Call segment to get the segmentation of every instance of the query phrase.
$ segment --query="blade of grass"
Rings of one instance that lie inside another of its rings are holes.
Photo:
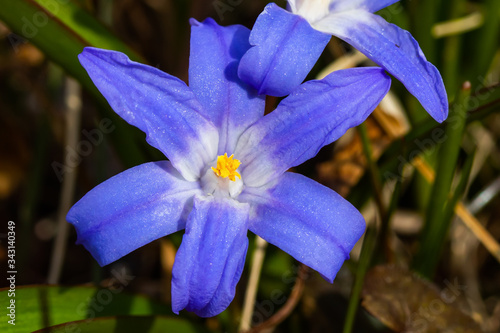
[[[364,154],[367,161],[368,169],[373,188],[374,189],[375,199],[379,212],[381,220],[386,220],[386,211],[385,207],[383,203],[382,194],[382,186],[380,173],[376,164],[373,160],[373,152],[370,140],[368,135],[368,131],[365,123],[363,123],[358,126],[358,130],[361,138]]]
[[[98,47],[110,49],[126,53],[132,60],[137,61],[144,62],[143,58],[122,42],[105,27],[84,9],[68,0],[65,4],[58,4],[57,1],[35,0],[26,0],[37,6],[55,20],[60,22],[60,25],[73,33],[90,45]]]
[[[386,262],[394,262],[394,252],[392,251],[390,239],[390,225],[391,219],[393,215],[397,208],[398,203],[400,198],[400,194],[402,185],[402,182],[396,180],[392,194],[392,197],[387,210],[386,220],[382,220],[380,232],[378,247],[381,251],[376,251],[376,253],[383,252],[386,258]]]
[[[427,58],[432,63],[436,63],[437,57],[436,41],[431,34],[432,26],[439,21],[439,14],[442,0],[421,0],[416,3],[416,14],[411,16],[414,20],[412,23],[415,37]]]
[[[474,37],[475,44],[472,48],[474,63],[473,61],[474,74],[485,75],[487,73],[495,54],[499,47],[500,27],[500,1],[496,0],[485,0],[483,6],[484,24],[475,34],[475,39]]]
[[[63,5],[54,1],[15,0],[3,1],[0,11],[0,19],[4,22],[17,34],[35,45],[55,63],[60,66],[69,74],[79,81],[93,96],[99,106],[101,116],[110,119],[116,128],[110,134],[121,160],[127,168],[146,161],[143,150],[134,138],[138,136],[139,131],[131,128],[117,115],[112,111],[106,101],[95,87],[83,67],[79,64],[77,56],[85,46],[91,46],[122,51],[133,59],[141,59],[114,36],[96,20],[72,2],[67,2]],[[18,50],[20,42],[18,38],[10,38],[14,51]]]
[[[446,123],[437,124],[434,120],[430,119],[416,125],[411,131],[399,140],[392,143],[386,150],[379,160],[378,164],[383,176],[387,172],[394,172],[398,170],[398,165],[401,161],[408,162],[412,154],[416,152],[421,152],[429,148],[433,148],[436,143],[439,143],[439,133],[444,130]],[[490,114],[499,110],[500,106],[500,85],[489,87],[483,87],[483,89],[476,88],[468,103],[466,119],[467,123],[482,119]],[[431,145],[425,143],[426,138],[430,140],[435,144]],[[397,157],[402,154],[401,158]]]
[[[85,46],[91,46],[122,51],[132,58],[140,60],[141,58],[129,49],[126,45],[122,43],[91,16],[82,9],[70,2],[64,5],[45,1],[45,6],[41,5],[42,1],[26,0],[19,0],[15,1],[5,1],[0,10],[0,20],[4,21],[12,30],[26,40],[31,42],[43,51],[48,57],[74,77],[95,96],[102,98],[83,68],[78,61],[77,56]],[[13,44],[14,51],[18,45]],[[54,3],[55,7],[49,6]]]
[[[348,305],[346,317],[343,330],[343,333],[351,333],[353,329],[354,323],[359,305],[359,300],[366,273],[370,265],[376,244],[377,236],[377,230],[373,227],[369,227],[366,232],[362,247],[360,256],[357,267],[355,279],[351,292],[351,294]]]
[[[388,236],[390,218],[397,204],[401,182],[397,181],[395,187],[388,210],[386,208],[383,201],[381,174],[377,165],[373,159],[372,146],[368,135],[368,131],[365,123],[363,123],[357,127],[360,134],[364,153],[367,160],[368,170],[373,188],[375,200],[377,205],[381,222],[380,236],[381,240],[380,245],[385,247],[384,252],[389,261],[392,256],[390,249],[386,241]]]
[[[479,240],[500,264],[500,244],[495,239],[481,224],[465,206],[461,201],[454,208],[456,214],[469,229]],[[428,182],[432,183],[435,179],[435,174],[433,169],[417,156],[412,163],[418,171],[425,177]]]
[[[440,19],[439,15],[443,0],[419,0],[421,1],[407,3],[411,9],[411,30],[413,35],[419,44],[428,61],[440,68],[438,61],[438,49],[437,51],[438,42],[431,33],[433,27]],[[428,119],[430,119],[430,117],[416,99],[412,97],[409,93],[405,93],[408,114],[411,123],[416,124]]]
[[[382,176],[382,183],[391,180],[403,180],[403,167],[424,151],[431,149],[435,149],[436,145],[444,140],[444,128],[446,123],[437,124],[434,120],[430,119],[416,125],[411,131],[400,139],[393,142],[385,151],[377,162],[378,167]],[[487,87],[482,89],[476,88],[468,106],[466,119],[467,123],[483,119],[487,116],[500,110],[500,85]],[[357,207],[362,206],[374,195],[369,185],[371,181],[369,174],[366,174],[351,191],[347,199]]]
[[[473,154],[469,154],[462,168],[461,172],[460,181],[454,189],[452,193],[453,193],[445,209],[444,220],[447,221],[452,219],[455,213],[455,208],[457,204],[461,201],[467,189],[469,178],[471,173],[475,155],[475,151]]]
[[[458,89],[458,82],[461,82],[459,76],[459,66],[461,62],[461,54],[460,50],[462,46],[462,35],[455,35],[447,38],[444,43],[443,56],[443,68],[442,73],[445,86],[450,100],[453,100],[453,95]],[[454,19],[460,17],[465,11],[466,0],[456,0],[451,2],[451,6],[449,10],[449,19]]]
[[[345,323],[344,324],[343,333],[348,333],[352,332],[357,311],[359,304],[360,295],[366,273],[372,261],[377,245],[377,232],[375,227],[368,227],[363,243],[359,261],[357,266],[356,275],[348,305]],[[390,217],[396,208],[401,182],[397,182],[388,211],[384,206],[382,196],[382,189],[380,173],[377,166],[372,157],[372,147],[370,142],[366,126],[364,123],[358,126],[358,130],[361,138],[364,153],[367,160],[368,170],[375,194],[375,200],[377,204],[382,223],[381,232],[380,234],[384,243],[387,235]]]
[[[450,117],[447,121],[445,133],[446,139],[441,146],[439,150],[439,158],[437,164],[436,180],[433,185],[429,204],[428,205],[425,223],[420,240],[420,248],[414,259],[413,266],[418,273],[428,278],[432,277],[437,267],[440,258],[441,248],[445,240],[449,226],[451,220],[445,220],[445,208],[447,204],[450,191],[461,145],[463,133],[466,125],[466,114],[467,106],[470,96],[470,83],[466,82],[460,91],[456,102],[451,109]]]

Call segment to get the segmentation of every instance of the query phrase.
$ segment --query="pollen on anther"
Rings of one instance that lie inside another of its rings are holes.
[[[228,158],[227,153],[223,155],[218,156],[217,161],[217,166],[211,168],[217,176],[224,178],[228,178],[232,181],[235,181],[236,176],[241,179],[240,174],[235,170],[240,166],[241,162],[237,159],[233,159],[234,155],[229,156]]]

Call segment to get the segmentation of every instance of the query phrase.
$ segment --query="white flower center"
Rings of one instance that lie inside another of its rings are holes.
[[[240,164],[239,160],[233,159],[233,154],[229,157],[225,154],[220,156],[211,163],[210,163],[200,181],[203,191],[208,195],[212,195],[218,197],[228,197],[235,198],[242,192],[244,185],[240,175],[237,171]]]

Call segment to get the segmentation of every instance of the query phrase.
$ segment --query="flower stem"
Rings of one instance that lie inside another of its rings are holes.
[[[240,332],[249,330],[255,302],[261,270],[265,255],[265,250],[267,246],[267,242],[263,239],[256,235],[255,242],[256,249],[254,250],[249,280],[246,291],[243,310],[242,316],[239,329]]]
[[[305,284],[305,280],[310,276],[309,268],[303,264],[301,264],[299,270],[294,286],[290,295],[283,307],[267,320],[264,322],[254,327],[246,333],[259,333],[265,331],[267,332],[272,331],[275,327],[281,323],[289,316],[296,306],[301,298]]]

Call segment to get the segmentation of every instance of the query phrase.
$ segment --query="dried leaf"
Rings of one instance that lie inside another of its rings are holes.
[[[331,159],[318,165],[318,179],[321,183],[330,187],[345,197],[350,190],[359,180],[362,176],[366,168],[366,159],[363,150],[361,139],[355,129],[351,129],[341,138],[336,142],[335,151]],[[397,97],[391,92],[389,92],[372,114],[365,122],[372,147],[373,154],[372,159],[377,160],[389,144],[397,138],[405,134],[409,131],[410,127],[403,108]]]
[[[395,332],[408,332],[417,333],[421,332],[448,333],[467,333],[482,332],[477,323],[468,315],[461,310],[465,305],[461,299],[464,293],[465,286],[460,285],[456,279],[452,281],[444,281],[445,288],[441,290],[435,285],[420,278],[415,274],[405,269],[390,265],[374,267],[366,276],[362,294],[362,304],[365,309]]]
[[[318,165],[318,180],[322,183],[332,188],[340,194],[344,196],[348,194],[352,186],[356,184],[362,176],[366,167],[366,159],[363,150],[361,139],[355,129],[351,129],[341,139],[337,141],[334,153],[331,159]],[[371,141],[375,160],[377,159],[390,142],[389,137],[385,134],[383,129],[373,117],[369,117],[365,123],[368,129],[368,134]]]

